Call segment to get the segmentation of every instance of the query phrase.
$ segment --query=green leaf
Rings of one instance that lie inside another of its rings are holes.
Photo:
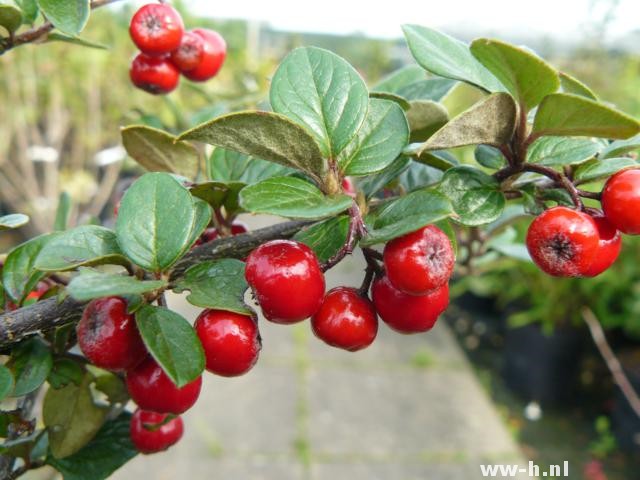
[[[85,371],[83,365],[73,359],[67,358],[58,358],[53,362],[53,367],[48,376],[48,381],[52,388],[59,389],[71,384],[79,385],[82,383]]]
[[[304,128],[282,115],[270,112],[248,111],[225,115],[214,119],[185,132],[177,139],[182,140],[195,140],[256,157],[282,165],[300,170],[319,180],[323,178],[326,168],[326,163],[314,139]]]
[[[71,198],[69,194],[65,190],[60,194],[57,208],[55,217],[53,231],[63,231],[67,229],[72,206],[71,202]]]
[[[406,170],[411,162],[411,159],[407,156],[400,156],[388,167],[381,172],[367,177],[358,182],[358,189],[362,191],[368,199],[398,177],[402,172]]]
[[[137,451],[131,441],[129,432],[131,415],[127,412],[123,412],[115,419],[106,422],[91,441],[76,453],[63,459],[57,459],[51,455],[47,457],[46,462],[60,472],[66,480],[106,480],[119,468],[137,455]]]
[[[265,213],[295,218],[320,218],[337,214],[349,208],[353,201],[351,197],[341,194],[332,197],[326,196],[316,187],[307,181],[293,177],[274,177],[244,188],[240,193],[240,204],[246,210],[255,213]]]
[[[559,74],[562,90],[566,93],[568,93],[582,96],[592,100],[599,100],[595,94],[590,88],[574,77],[570,75],[563,72],[559,72]]]
[[[66,288],[67,292],[75,299],[79,301],[85,301],[108,296],[117,296],[141,294],[152,291],[167,286],[166,282],[159,280],[154,280],[140,281],[134,277],[121,275],[97,272],[89,269],[82,269],[80,274],[74,277]]]
[[[355,176],[371,174],[384,169],[396,159],[409,139],[409,128],[403,110],[395,103],[385,100],[371,99],[368,112],[364,122],[357,134],[341,153],[337,161],[343,174]]]
[[[158,272],[166,269],[176,262],[189,246],[196,218],[195,202],[189,191],[175,179],[166,173],[147,173],[138,179],[126,192],[122,199],[116,223],[116,235],[121,249],[134,263],[147,270]]]
[[[205,182],[195,185],[189,189],[193,195],[201,199],[206,202],[214,208],[218,208],[225,205],[228,202],[237,203],[237,198],[241,189],[246,185],[243,183],[235,182],[231,183],[213,182]]]
[[[244,262],[234,259],[223,259],[215,261],[207,261],[193,266],[186,271],[184,277],[177,282],[175,291],[179,293],[185,290],[190,290],[187,300],[193,305],[205,308],[211,308],[231,311],[243,314],[251,314],[252,310],[247,307],[244,302],[244,294],[248,287],[244,275]]]
[[[48,34],[46,38],[46,42],[63,42],[85,47],[92,48],[100,50],[107,50],[110,48],[108,46],[97,42],[73,36],[66,35],[58,32],[53,32]]]
[[[146,305],[139,309],[135,315],[138,328],[148,350],[172,381],[180,388],[197,379],[204,369],[205,359],[201,343],[191,325],[182,317],[176,313],[165,308]]]
[[[595,160],[584,163],[576,170],[574,176],[575,180],[583,183],[603,178],[606,178],[623,169],[631,167],[639,167],[640,165],[637,160],[627,157],[621,157],[619,158],[611,158],[600,160]]]
[[[447,95],[456,84],[456,81],[444,78],[431,78],[418,81],[405,86],[399,89],[397,94],[408,100],[426,100],[439,101]]]
[[[10,214],[8,215],[0,216],[0,231],[5,230],[18,228],[28,223],[30,219],[27,215],[21,214]]]
[[[244,184],[251,184],[269,178],[276,176],[284,176],[296,171],[293,169],[271,162],[252,157],[251,156],[218,147],[216,147],[207,162],[208,177],[213,180],[226,183],[237,182]]]
[[[95,376],[95,389],[107,396],[108,400],[112,405],[117,403],[126,404],[129,399],[127,388],[124,380],[115,374],[107,371],[98,369],[94,367],[92,372]]]
[[[443,173],[441,169],[416,161],[412,161],[408,168],[397,178],[401,186],[408,192],[425,188],[425,187],[433,185],[441,180]]]
[[[475,150],[474,155],[477,162],[481,165],[488,168],[493,169],[497,169],[501,168],[506,164],[506,160],[504,156],[499,149],[486,145],[478,145]]]
[[[33,337],[21,343],[13,349],[11,358],[7,366],[12,371],[15,381],[15,385],[12,396],[17,397],[23,396],[34,391],[42,385],[51,370],[53,361],[50,351],[43,341],[37,337]]]
[[[337,253],[347,240],[350,221],[348,216],[342,215],[325,220],[314,224],[299,231],[293,238],[293,239],[303,243],[312,248],[321,262],[325,262],[330,258]]]
[[[619,111],[597,102],[580,96],[562,93],[548,95],[542,102],[535,117],[532,133],[537,136],[545,135],[550,136],[592,136],[606,138],[624,139],[640,133],[640,123],[631,117]]]
[[[10,5],[0,4],[0,26],[4,27],[8,32],[12,33],[16,31],[21,25],[23,21],[22,13],[19,9],[14,6]]]
[[[33,24],[38,17],[39,9],[36,0],[15,0],[16,4],[19,6],[22,11],[23,23],[28,24]]]
[[[35,270],[35,262],[37,257],[48,241],[55,237],[56,234],[45,234],[34,238],[14,248],[8,255],[5,261],[2,273],[3,279],[4,289],[14,301],[21,303],[24,297],[37,286],[37,283],[46,275],[42,272]]]
[[[449,115],[447,111],[441,104],[428,100],[410,102],[411,108],[407,111],[406,116],[410,130],[410,142],[424,142],[449,121]]]
[[[148,171],[175,173],[193,179],[197,176],[199,169],[200,157],[197,149],[188,143],[180,141],[176,141],[176,137],[164,131],[144,126],[136,125],[123,128],[121,132],[123,145],[129,155]]]
[[[52,388],[48,390],[43,403],[43,420],[49,432],[49,447],[53,456],[60,459],[67,457],[77,452],[90,442],[104,423],[108,410],[100,407],[94,403],[90,387],[92,377],[89,373],[85,373],[79,385],[71,383],[60,389]]]
[[[371,100],[372,99],[387,100],[396,103],[404,112],[410,108],[410,103],[403,97],[392,93],[386,92],[370,92],[369,96]]]
[[[548,166],[562,166],[582,163],[592,158],[599,153],[602,147],[600,143],[590,138],[560,137],[542,137],[534,142],[530,147],[527,154],[527,161],[533,163],[538,163]]]
[[[4,399],[14,391],[14,386],[15,384],[13,375],[10,369],[4,365],[0,365],[0,401]]]
[[[367,87],[355,69],[346,61],[332,52],[314,47],[305,47],[294,50],[285,57],[273,77],[270,90],[270,102],[275,112],[285,115],[308,130],[320,146],[320,150],[325,158],[335,158],[349,143],[364,122],[369,102]]]
[[[445,171],[458,165],[459,163],[457,158],[445,151],[423,151],[422,153],[418,154],[413,157],[416,162],[432,167],[441,171]]]
[[[639,134],[625,140],[618,140],[611,143],[602,150],[600,157],[603,158],[608,158],[617,157],[625,154],[632,151],[640,149],[640,134]]]
[[[371,90],[375,92],[387,92],[397,94],[404,87],[418,81],[426,79],[426,74],[422,68],[416,65],[407,65],[392,72],[379,81]]]
[[[491,176],[486,174],[480,170],[469,166],[460,166],[446,171],[438,189],[449,198],[458,217],[456,220],[463,225],[474,226],[490,223],[499,217],[505,207],[505,198],[501,191],[499,182]]]
[[[392,239],[416,230],[426,225],[434,223],[444,219],[453,214],[451,204],[445,196],[432,189],[422,189],[410,193],[384,206],[381,211],[368,220],[368,234],[359,242],[363,246],[386,242]]]
[[[44,246],[38,255],[34,265],[36,269],[49,272],[72,270],[80,266],[98,265],[107,263],[118,264],[126,264],[127,260],[123,256],[118,245],[115,233],[108,228],[91,225],[84,225],[57,234]]]
[[[78,35],[84,28],[88,20],[90,11],[90,0],[67,0],[63,1],[57,0],[36,0],[41,11],[54,26],[62,32],[72,36]]]
[[[414,25],[403,25],[403,31],[411,52],[417,63],[427,70],[437,75],[447,78],[464,81],[490,92],[503,91],[504,87],[500,83],[472,54],[468,45],[441,32],[425,27]]]
[[[199,198],[194,198],[194,205],[196,213],[189,241],[182,252],[185,253],[192,247],[211,222],[212,216],[212,208],[206,201]]]
[[[539,104],[545,96],[558,90],[560,83],[557,72],[551,66],[535,55],[525,50],[501,41],[486,39],[477,39],[470,46],[471,53],[498,79],[515,98],[520,105],[527,111]]]
[[[511,139],[515,128],[516,116],[516,106],[512,97],[505,93],[495,93],[454,118],[430,137],[423,145],[421,151],[445,149],[469,145],[484,144],[498,146],[508,143]]]

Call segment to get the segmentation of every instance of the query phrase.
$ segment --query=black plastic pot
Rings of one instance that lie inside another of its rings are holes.
[[[640,417],[635,413],[619,388],[616,388],[613,407],[611,414],[613,431],[620,449],[630,452],[640,452]],[[637,358],[632,361],[626,361],[626,358],[620,358],[623,365],[623,369],[633,387],[636,392],[640,392],[640,362]]]
[[[531,324],[507,330],[505,340],[503,376],[508,387],[528,401],[536,401],[542,405],[565,405],[574,402],[580,363],[584,342],[584,334],[581,330],[571,327],[558,327],[549,335],[544,333],[539,324]]]

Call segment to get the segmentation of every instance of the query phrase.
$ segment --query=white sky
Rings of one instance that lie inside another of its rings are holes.
[[[393,38],[401,36],[400,24],[415,23],[437,28],[446,28],[459,32],[467,29],[473,32],[493,32],[497,34],[527,36],[547,35],[557,38],[581,38],[590,24],[602,18],[603,13],[614,0],[399,0],[372,1],[335,0],[189,0],[188,4],[198,14],[224,19],[244,19],[262,21],[277,29],[311,32],[346,33],[360,32],[369,36]],[[610,31],[610,37],[616,38],[634,30],[640,30],[640,0],[620,0]]]

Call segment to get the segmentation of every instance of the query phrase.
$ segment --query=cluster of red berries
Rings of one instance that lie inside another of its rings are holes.
[[[601,199],[602,211],[592,210],[582,211],[561,206],[554,207],[544,212],[533,221],[528,230],[526,240],[528,250],[533,260],[544,272],[556,277],[594,277],[608,269],[616,261],[621,249],[621,233],[632,235],[640,235],[640,169],[631,169],[618,172],[608,180],[602,192]]]
[[[174,8],[167,4],[147,4],[140,8],[132,18],[130,25],[130,36],[141,52],[134,58],[130,68],[130,78],[135,86],[153,94],[167,94],[178,86],[180,74],[193,81],[200,82],[206,81],[215,76],[221,68],[226,56],[226,44],[221,35],[213,30],[198,28],[185,32],[181,16]]]

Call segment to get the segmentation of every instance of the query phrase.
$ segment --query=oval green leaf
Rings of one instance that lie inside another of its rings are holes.
[[[293,238],[293,239],[303,243],[310,247],[316,254],[320,262],[325,262],[339,251],[346,242],[350,223],[348,216],[342,215],[314,224],[299,231]]]
[[[3,279],[4,289],[14,301],[20,303],[27,294],[35,288],[37,284],[46,274],[35,269],[35,264],[37,257],[48,241],[54,238],[56,234],[46,234],[34,238],[14,248],[8,255],[5,261],[2,273]]]
[[[51,370],[53,363],[51,352],[44,342],[36,337],[34,337],[19,344],[12,352],[11,358],[7,365],[13,374],[15,380],[15,384],[12,396],[17,397],[23,396],[34,391],[40,387],[47,378]]]
[[[98,272],[90,269],[82,269],[80,274],[74,277],[66,288],[66,291],[75,299],[79,301],[87,301],[108,296],[120,296],[141,294],[153,291],[166,286],[166,282],[159,280],[149,280],[141,281],[134,277],[121,275]]]
[[[63,1],[57,0],[37,0],[38,6],[47,19],[59,30],[71,36],[77,36],[84,28],[88,20],[90,11],[90,0],[67,0]]]
[[[5,398],[13,392],[15,383],[13,375],[10,369],[4,365],[0,365],[0,401]]]
[[[21,214],[10,214],[8,215],[0,216],[0,231],[5,230],[18,228],[28,223],[30,219],[27,215]]]
[[[580,164],[592,158],[598,154],[602,148],[601,144],[593,139],[587,138],[565,137],[542,137],[534,142],[529,148],[527,154],[527,161],[533,163],[538,163],[548,166],[559,166]]]
[[[449,121],[449,115],[447,111],[441,104],[428,100],[410,101],[411,106],[406,115],[410,130],[410,142],[424,142]]]
[[[627,157],[621,157],[619,158],[611,158],[600,160],[596,160],[590,161],[580,166],[575,172],[574,179],[579,182],[582,183],[593,181],[600,179],[606,178],[623,169],[636,167],[637,169],[640,165],[637,160]]]
[[[625,140],[618,140],[611,143],[602,150],[600,157],[603,158],[609,158],[618,157],[623,155],[631,151],[640,150],[640,134],[639,134]]]
[[[219,147],[216,147],[207,161],[207,169],[208,175],[211,180],[227,183],[234,182],[239,182],[245,184],[251,184],[269,178],[276,176],[284,176],[294,172],[295,170],[284,166]]]
[[[502,168],[506,164],[506,160],[503,154],[497,148],[486,145],[478,145],[475,150],[474,155],[477,162],[481,165],[488,168],[493,169],[497,169]]]
[[[20,27],[23,21],[22,12],[17,8],[15,6],[2,4],[0,7],[0,26],[4,27],[8,32],[13,33]]]
[[[598,99],[594,92],[587,86],[579,80],[572,76],[568,74],[563,72],[559,72],[560,81],[563,92],[582,96],[587,98],[593,100],[597,101]]]
[[[444,78],[431,78],[412,83],[403,87],[398,91],[398,95],[411,101],[416,100],[424,100],[439,101],[445,97],[452,89],[456,85],[456,81]]]

